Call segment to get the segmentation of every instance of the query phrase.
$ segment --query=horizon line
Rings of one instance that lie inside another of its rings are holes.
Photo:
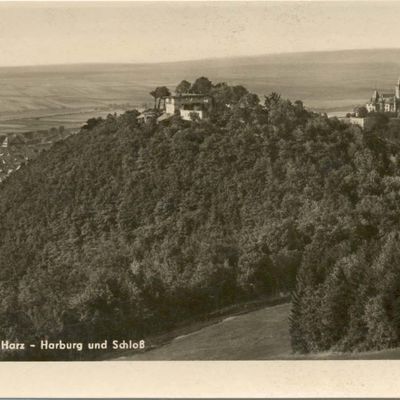
[[[73,66],[96,65],[135,65],[139,66],[146,65],[175,64],[182,63],[214,61],[220,61],[234,59],[249,58],[253,58],[273,56],[298,55],[303,54],[326,53],[361,51],[388,51],[392,50],[399,51],[400,47],[368,47],[364,48],[344,48],[338,49],[316,50],[288,51],[265,53],[250,54],[209,57],[194,59],[187,59],[164,61],[88,61],[65,63],[26,64],[10,65],[0,65],[0,68],[24,68],[47,67]]]

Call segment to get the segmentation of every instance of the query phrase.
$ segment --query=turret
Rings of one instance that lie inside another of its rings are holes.
[[[371,100],[373,101],[371,102],[376,102],[378,100],[379,96],[379,94],[377,90],[374,90]]]
[[[396,99],[400,99],[400,77],[399,79],[396,86],[395,87],[395,95]]]

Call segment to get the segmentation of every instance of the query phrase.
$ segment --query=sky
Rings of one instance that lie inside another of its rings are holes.
[[[0,2],[0,65],[5,66],[77,63],[129,63],[158,62],[290,52],[347,49],[382,48],[400,48],[400,2],[335,2],[297,2],[236,2],[28,2]]]

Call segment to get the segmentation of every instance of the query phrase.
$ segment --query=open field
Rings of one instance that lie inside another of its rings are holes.
[[[3,116],[0,120],[0,134],[20,133],[30,131],[48,130],[54,127],[58,127],[62,126],[67,129],[71,129],[81,127],[89,118],[96,117],[101,117],[105,118],[108,114],[120,114],[126,111],[129,108],[123,109],[120,107],[110,107],[106,109],[93,109],[77,111],[75,110],[53,111],[39,111],[37,112],[31,111],[24,113],[20,117],[14,116]]]
[[[228,316],[223,318],[218,322],[197,331],[175,337],[171,342],[153,350],[131,356],[127,355],[118,359],[123,360],[241,360],[278,359],[287,356],[290,352],[290,343],[288,325],[288,315],[290,306],[288,303],[264,308],[245,314]]]
[[[175,337],[165,344],[143,353],[127,353],[115,359],[123,361],[130,360],[246,360],[321,360],[325,359],[334,360],[371,360],[400,359],[400,348],[371,352],[349,353],[324,353],[305,355],[292,354],[290,345],[289,326],[288,320],[290,309],[290,303],[266,307],[243,314],[227,316],[210,325]]]
[[[35,129],[47,129],[52,126],[81,124],[87,117],[121,108],[125,110],[133,107],[152,106],[152,100],[148,93],[157,86],[165,85],[173,89],[183,78],[191,81],[200,76],[208,76],[213,82],[225,81],[231,84],[241,84],[260,95],[275,91],[292,100],[301,99],[309,107],[319,111],[340,112],[351,110],[355,105],[364,103],[370,96],[375,87],[392,90],[400,72],[400,50],[389,50],[358,50],[288,54],[154,64],[96,64],[23,67],[8,67],[0,68],[0,133],[25,130],[31,126]],[[81,119],[76,113],[82,113]],[[53,115],[60,115],[59,119]]]

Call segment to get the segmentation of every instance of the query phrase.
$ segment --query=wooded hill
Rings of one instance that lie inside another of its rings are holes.
[[[178,322],[241,301],[292,290],[299,270],[292,321],[294,350],[315,351],[335,347],[350,349],[393,345],[398,343],[398,270],[397,266],[400,186],[398,146],[381,137],[387,126],[385,121],[373,132],[362,132],[359,128],[306,111],[300,101],[292,103],[273,93],[261,100],[241,86],[205,85],[216,101],[210,120],[183,121],[178,116],[163,124],[138,125],[136,111],[91,121],[77,134],[59,142],[10,176],[0,187],[0,336],[27,341],[44,338],[77,341],[137,338],[170,329]],[[45,353],[31,350],[19,357],[27,359],[73,358],[86,356],[75,353]],[[4,357],[15,358],[19,355],[2,353]]]

